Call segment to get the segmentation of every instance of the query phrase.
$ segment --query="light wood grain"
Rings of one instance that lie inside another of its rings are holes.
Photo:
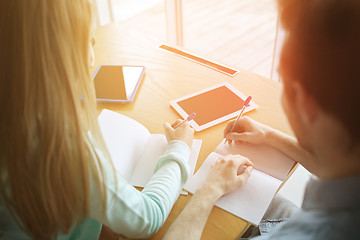
[[[189,50],[215,61],[234,67],[254,72],[266,77],[270,77],[272,60],[275,41],[277,16],[276,1],[272,0],[226,0],[222,1],[214,0],[183,0],[184,38],[184,47]],[[121,22],[123,26],[134,29],[161,40],[166,40],[166,36],[165,13],[164,4],[160,3],[132,17]]]
[[[119,24],[113,24],[98,28],[95,32],[96,41],[95,50],[95,68],[101,64],[113,64],[142,65],[146,66],[145,76],[133,103],[129,104],[99,104],[98,109],[99,113],[104,108],[112,110],[133,118],[149,129],[151,133],[163,133],[163,122],[172,122],[180,116],[170,107],[169,101],[199,90],[227,81],[246,95],[252,95],[255,102],[260,106],[258,110],[246,114],[258,121],[287,133],[292,134],[280,104],[281,85],[276,82],[246,71],[242,71],[233,78],[157,48],[160,42],[138,32],[124,28]],[[248,223],[216,207],[214,207],[204,231],[202,239],[235,239],[246,229]],[[226,123],[223,123],[195,134],[195,138],[202,139],[203,143],[197,165],[197,170],[210,152],[211,153],[223,138],[223,133]],[[185,206],[191,196],[180,196],[163,228],[151,239],[161,239],[167,228]],[[115,239],[113,235],[104,230],[101,239]]]

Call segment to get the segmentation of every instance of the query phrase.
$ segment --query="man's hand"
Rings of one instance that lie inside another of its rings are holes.
[[[297,139],[282,132],[260,123],[246,116],[239,119],[237,123],[232,132],[230,132],[236,120],[229,121],[224,131],[224,137],[231,143],[232,141],[239,142],[246,142],[254,144],[266,144],[275,148],[282,152],[291,158],[305,167],[309,171],[313,173],[318,171],[317,161],[312,153],[302,148],[299,143]]]
[[[196,192],[190,201],[182,212],[170,227],[162,240],[180,240],[184,239],[191,240],[197,240],[201,238],[201,234],[207,219],[217,199],[223,195],[231,192],[242,186],[246,181],[250,175],[253,165],[248,159],[240,155],[228,155],[221,158],[214,163],[210,171],[208,176],[202,186]]]
[[[265,125],[261,124],[250,118],[245,116],[245,117],[240,118],[237,122],[232,132],[230,132],[232,128],[235,123],[235,120],[233,120],[229,121],[224,131],[224,138],[226,138],[229,142],[230,143],[233,141],[245,141],[251,143],[258,144],[265,143],[267,134],[273,130],[273,129]]]
[[[250,175],[253,167],[253,163],[247,158],[243,156],[239,155],[228,155],[220,158],[213,164],[209,173],[202,187],[208,191],[211,191],[214,195],[215,201],[223,195],[232,192],[242,186],[246,182]]]

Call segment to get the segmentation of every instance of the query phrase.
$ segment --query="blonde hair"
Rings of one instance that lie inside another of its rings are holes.
[[[94,89],[89,70],[89,44],[92,16],[92,6],[89,0],[60,0],[56,1],[42,0],[10,0],[0,2],[0,102],[0,147],[0,168],[1,174],[0,185],[2,201],[25,231],[34,239],[47,239],[55,237],[60,233],[67,233],[70,228],[85,218],[89,208],[89,172],[95,173],[96,184],[104,186],[100,179],[102,172],[96,168],[97,162],[91,157],[92,148],[86,132],[90,130],[100,147],[106,152],[96,119],[97,115]],[[105,197],[103,193],[103,204],[105,204]]]

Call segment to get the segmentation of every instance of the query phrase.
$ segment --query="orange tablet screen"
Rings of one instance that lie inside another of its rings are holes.
[[[178,104],[188,115],[194,112],[196,113],[195,122],[200,126],[212,121],[240,110],[243,104],[244,100],[243,100],[231,90],[225,86],[219,87],[192,97],[186,99],[178,102]]]

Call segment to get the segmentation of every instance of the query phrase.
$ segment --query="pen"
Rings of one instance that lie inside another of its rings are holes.
[[[236,119],[229,133],[233,131],[239,119],[241,118],[244,111],[246,107],[248,107],[252,99],[252,97],[250,96],[248,96],[242,106],[241,112],[240,113]],[[229,142],[228,141],[226,138],[225,143]]]
[[[174,127],[174,129],[175,129],[183,124],[188,121],[190,121],[195,118],[196,114],[197,113],[193,113],[191,114],[185,119]]]

